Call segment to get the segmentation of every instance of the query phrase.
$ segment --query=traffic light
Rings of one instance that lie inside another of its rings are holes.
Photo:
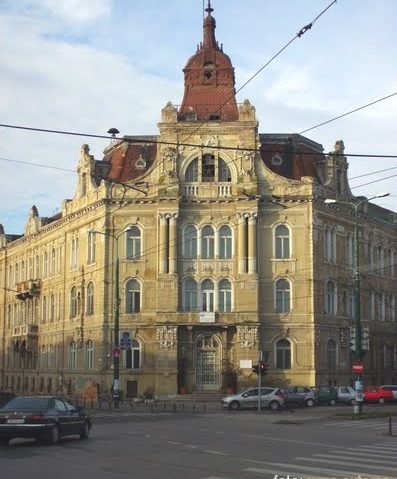
[[[356,351],[357,344],[356,343],[356,330],[355,326],[350,326],[350,336],[349,347],[351,351]]]
[[[260,362],[256,365],[252,366],[252,371],[259,375],[264,376],[267,374],[267,368],[266,364],[262,361],[258,361]]]
[[[362,327],[361,342],[361,350],[364,351],[368,351],[369,349],[369,338],[370,336],[368,327],[364,327],[363,329]]]
[[[265,376],[267,373],[267,368],[266,364],[262,361],[260,361],[258,365],[259,367],[259,371],[261,375],[261,376]]]

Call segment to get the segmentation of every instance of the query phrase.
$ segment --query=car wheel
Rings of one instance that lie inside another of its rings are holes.
[[[356,400],[355,399],[351,399],[350,401],[350,405],[355,406],[356,404]]]
[[[314,400],[312,399],[307,399],[305,405],[306,403],[306,407],[313,407],[314,405]]]
[[[336,404],[336,400],[334,399],[330,399],[328,404],[331,406],[335,406]]]
[[[0,438],[0,446],[7,446],[9,443],[10,439],[8,438]]]
[[[229,406],[229,409],[235,411],[239,410],[240,408],[240,403],[237,401],[232,401]]]
[[[279,403],[276,401],[271,401],[269,405],[269,408],[273,411],[277,411],[280,407]]]
[[[54,425],[49,434],[48,442],[52,445],[58,444],[60,436],[59,435],[59,429],[57,425]]]
[[[379,398],[379,402],[378,400],[379,404],[384,404],[385,401],[384,398]]]
[[[85,421],[80,432],[80,439],[88,439],[90,431],[90,429],[88,421]]]

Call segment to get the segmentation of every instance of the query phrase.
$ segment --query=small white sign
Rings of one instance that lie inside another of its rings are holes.
[[[200,312],[199,315],[199,321],[202,322],[214,323],[215,321],[215,312]]]
[[[252,369],[252,360],[247,360],[248,359],[244,360],[240,360],[240,369]]]

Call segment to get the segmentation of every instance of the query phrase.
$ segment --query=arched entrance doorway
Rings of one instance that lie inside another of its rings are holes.
[[[195,346],[195,377],[197,390],[210,391],[218,390],[221,386],[221,345],[219,340],[215,335],[209,334],[198,336]]]

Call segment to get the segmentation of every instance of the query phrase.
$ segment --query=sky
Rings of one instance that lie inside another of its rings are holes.
[[[161,110],[169,100],[180,105],[183,95],[183,68],[202,38],[203,0],[0,0],[0,123],[5,124],[106,135],[108,128],[116,127],[122,135],[140,135],[157,134]],[[397,91],[397,55],[397,0],[338,0],[316,21],[311,29],[287,48],[237,95],[238,103],[247,98],[256,108],[260,133],[297,133]],[[100,160],[109,141],[0,128],[0,222],[8,234],[22,234],[31,206],[36,205],[41,216],[51,216],[58,212],[64,199],[73,197],[77,178],[74,172],[21,164],[17,161],[43,164],[68,170],[76,170],[81,145],[87,142],[96,159]],[[237,90],[278,51],[330,4],[329,0],[211,0],[217,24],[216,37],[234,64]],[[391,98],[341,119],[308,132],[305,136],[322,144],[325,152],[332,151],[336,140],[344,140],[346,153],[397,155],[397,94]],[[350,186],[355,195],[369,197],[385,190],[391,195],[375,202],[397,212],[397,159],[351,158],[349,169]]]

